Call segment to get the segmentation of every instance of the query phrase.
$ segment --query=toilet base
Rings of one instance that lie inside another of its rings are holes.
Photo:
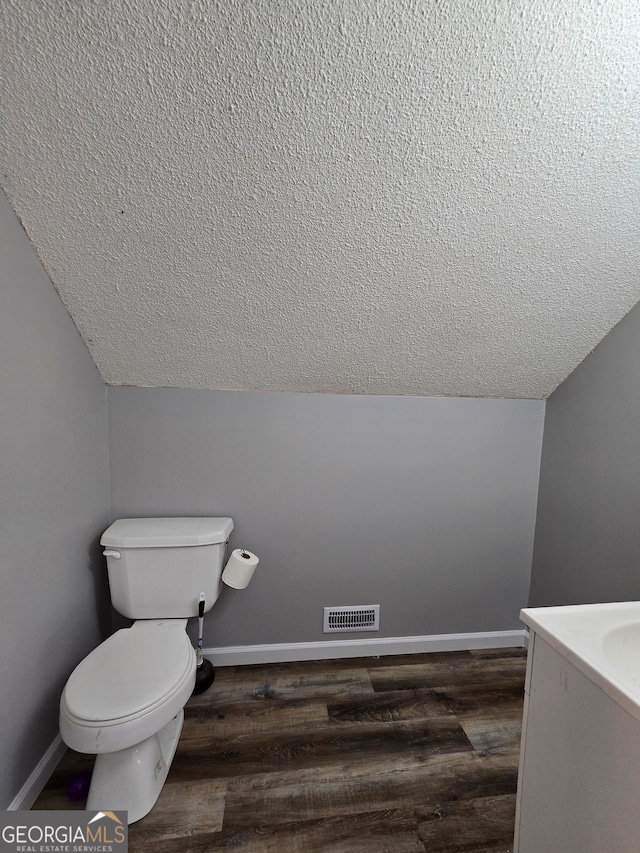
[[[140,743],[126,749],[97,755],[86,805],[86,810],[127,810],[129,824],[139,821],[152,809],[164,784],[176,750],[184,719],[184,711],[180,710],[176,716],[158,732]]]

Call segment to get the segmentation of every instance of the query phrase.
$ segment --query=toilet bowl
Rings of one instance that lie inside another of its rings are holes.
[[[60,730],[64,741],[77,752],[97,754],[87,805],[88,810],[127,810],[129,823],[138,820],[150,811],[160,793],[173,758],[182,727],[184,706],[194,688],[196,672],[195,654],[186,632],[186,619],[139,620],[130,628],[118,631],[89,654],[71,674],[62,695],[60,705]]]
[[[86,807],[90,810],[127,811],[129,824],[141,819],[151,810],[160,793],[173,759],[184,720],[184,705],[192,693],[196,679],[196,656],[186,631],[187,620],[211,609],[220,594],[224,554],[234,522],[229,517],[203,518],[149,518],[116,520],[102,535],[112,603],[121,614],[135,621],[131,627],[117,631],[81,661],[71,674],[61,696],[59,721],[62,740],[78,752],[97,755]]]

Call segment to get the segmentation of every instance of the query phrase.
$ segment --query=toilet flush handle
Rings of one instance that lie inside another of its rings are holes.
[[[110,549],[107,549],[103,551],[103,555],[106,557],[111,557],[114,559],[120,559],[122,555],[119,551]]]

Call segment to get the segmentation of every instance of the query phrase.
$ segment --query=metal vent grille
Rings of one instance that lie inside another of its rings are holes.
[[[324,607],[323,633],[327,633],[339,631],[379,631],[379,613],[380,605],[371,605]]]

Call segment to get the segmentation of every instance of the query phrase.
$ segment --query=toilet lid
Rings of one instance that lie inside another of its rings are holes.
[[[184,626],[184,620],[176,620],[176,625],[160,619],[134,623],[132,628],[119,630],[88,655],[71,674],[64,691],[66,706],[73,715],[88,721],[101,721],[114,720],[148,710],[174,691],[183,682],[195,665],[195,655]]]

